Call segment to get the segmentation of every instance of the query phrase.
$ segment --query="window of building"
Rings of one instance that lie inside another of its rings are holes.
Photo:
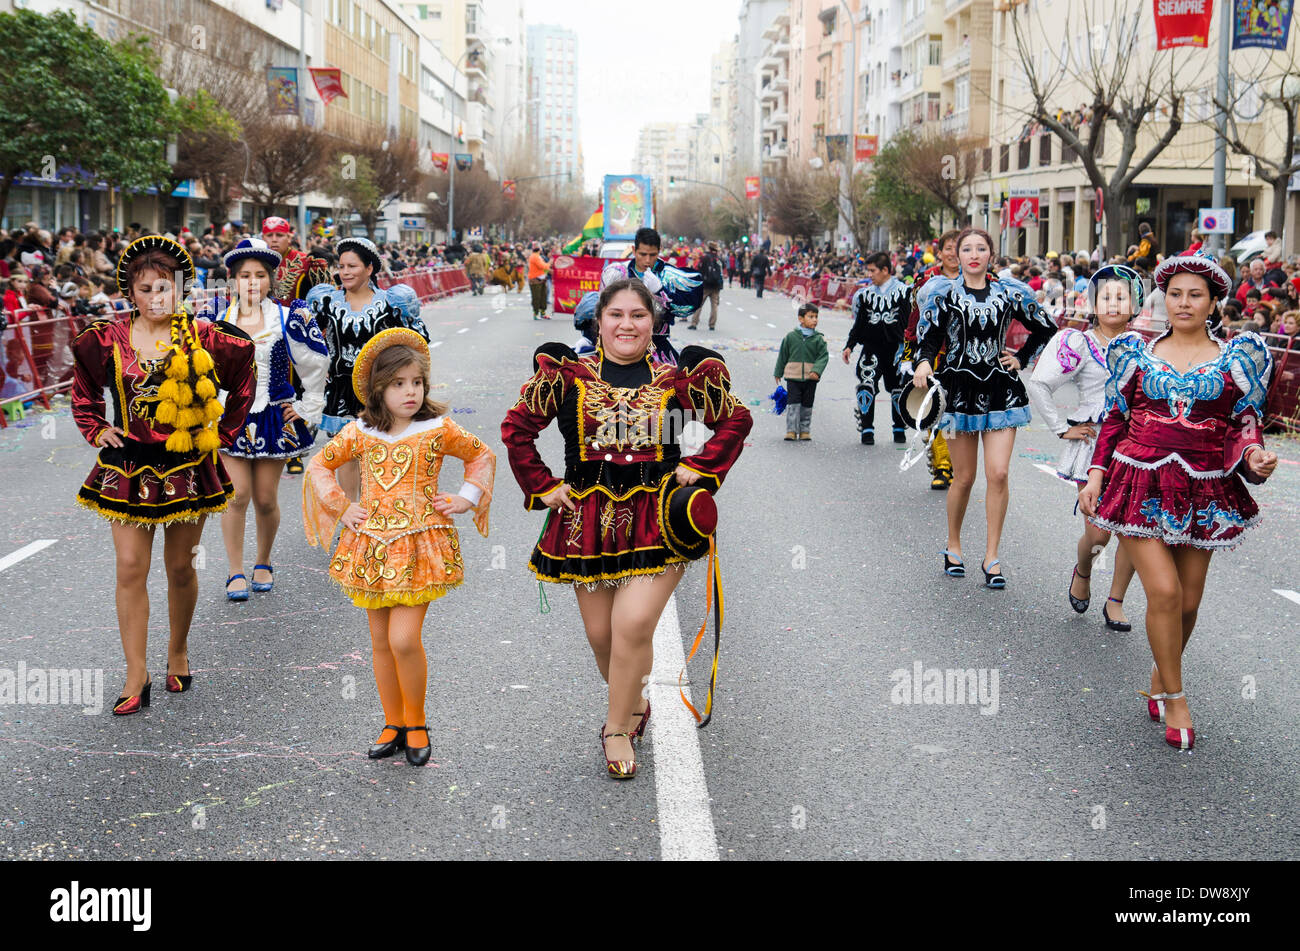
[[[1017,169],[1021,170],[1030,168],[1032,142],[1029,138],[1025,138],[1019,143],[1017,161]]]
[[[1010,145],[1001,145],[999,148],[999,173],[1007,173],[1010,169]]]
[[[942,57],[942,41],[940,36],[930,36],[928,44],[928,65],[935,66],[941,65]]]
[[[1052,164],[1052,142],[1053,136],[1049,133],[1045,133],[1039,136],[1039,162],[1040,166],[1048,166]]]
[[[927,112],[927,121],[938,121],[940,118],[940,93],[935,92],[933,93],[928,93],[926,98]]]
[[[954,107],[956,112],[962,112],[968,110],[970,99],[970,81],[969,74],[961,76],[957,79],[954,85]]]

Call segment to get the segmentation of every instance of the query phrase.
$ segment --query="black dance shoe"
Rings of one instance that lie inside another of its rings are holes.
[[[373,759],[385,758],[393,755],[397,750],[405,748],[405,733],[407,728],[385,724],[384,730],[393,730],[397,733],[394,739],[384,743],[377,743],[371,746],[367,753],[368,758]]]
[[[406,727],[407,734],[413,731],[426,732],[426,739],[430,740],[422,747],[411,747],[408,742],[406,746],[406,758],[409,764],[415,766],[423,766],[427,764],[431,756],[431,738],[428,737],[428,727],[422,726]]]

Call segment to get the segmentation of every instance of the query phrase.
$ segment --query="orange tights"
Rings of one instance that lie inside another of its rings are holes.
[[[419,726],[425,724],[425,704],[427,684],[427,662],[421,639],[422,627],[428,604],[413,606],[399,606],[367,610],[372,643],[372,659],[378,691],[386,722],[395,726]],[[413,737],[408,737],[408,745],[420,747],[428,744],[427,734],[418,733]],[[385,729],[375,742],[382,743],[395,739],[394,731]]]

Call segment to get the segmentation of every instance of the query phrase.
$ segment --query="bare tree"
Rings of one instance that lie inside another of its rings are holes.
[[[941,206],[940,213],[939,230],[943,231],[945,211],[952,214],[954,224],[963,224],[969,216],[968,209],[973,196],[973,188],[979,167],[978,139],[968,136],[958,136],[948,132],[913,138],[910,148],[903,154],[903,164],[910,181],[933,198]]]
[[[365,190],[343,188],[339,193],[352,196],[354,210],[359,214],[368,233],[374,234],[378,221],[387,207],[404,196],[410,196],[410,200],[423,200],[428,177],[421,171],[419,161],[420,151],[417,142],[397,138],[395,131],[390,129],[390,138],[381,143],[357,146],[346,144],[340,146],[334,164],[342,166],[346,156],[354,157],[360,168],[364,162],[364,171],[368,181]]]
[[[1010,49],[1005,51],[1019,71],[1032,103],[1026,108],[1003,104],[1025,116],[1027,128],[1034,123],[1057,136],[1065,147],[1077,155],[1092,186],[1101,190],[1107,214],[1106,243],[1109,248],[1122,247],[1123,222],[1121,213],[1135,179],[1173,142],[1183,124],[1183,106],[1186,90],[1197,87],[1208,56],[1183,55],[1177,50],[1155,51],[1149,24],[1142,22],[1151,5],[1145,0],[1077,0],[1063,7],[1032,9],[1020,2],[1010,8],[1007,18],[1011,24]],[[1106,125],[1113,125],[1120,141],[1112,164],[1103,157]],[[1140,150],[1141,131],[1160,131]],[[1079,113],[1064,112],[1076,101],[1083,101]],[[1068,92],[1072,100],[1061,101]]]
[[[781,173],[773,177],[764,202],[764,215],[770,230],[797,238],[815,238],[834,225],[838,213],[839,182],[836,176],[828,172],[813,173],[788,168]]]
[[[1228,102],[1221,102],[1216,93],[1214,100],[1215,111],[1223,110],[1226,114],[1227,126],[1226,144],[1233,152],[1253,160],[1254,175],[1272,187],[1273,196],[1270,229],[1280,236],[1284,235],[1289,181],[1300,169],[1300,150],[1295,143],[1300,115],[1300,68],[1293,43],[1289,60],[1280,61],[1270,57],[1263,59],[1261,68],[1252,75],[1233,77]],[[1277,154],[1267,155],[1265,151],[1270,126],[1281,136]],[[1290,239],[1293,247],[1300,246],[1294,234]]]
[[[456,173],[455,195],[457,230],[475,227],[485,227],[502,222],[503,203],[500,184],[488,176],[484,170],[476,167],[470,171]],[[440,173],[430,177],[431,189],[441,196],[440,200],[427,203],[427,217],[432,226],[446,229],[448,216],[448,174]]]
[[[330,136],[316,129],[299,125],[295,119],[262,114],[253,117],[244,124],[244,137],[249,149],[251,161],[247,190],[249,196],[269,214],[272,208],[313,190],[325,182],[331,154],[337,163],[346,163],[350,158],[355,162],[356,150],[349,152],[345,146],[336,149]]]

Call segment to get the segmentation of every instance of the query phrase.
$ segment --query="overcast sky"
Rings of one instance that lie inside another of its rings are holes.
[[[578,35],[579,113],[587,190],[595,191],[604,175],[632,172],[638,131],[643,124],[660,121],[691,121],[696,114],[709,112],[710,58],[737,33],[740,0],[566,0],[524,0],[527,24],[554,24],[574,30]]]

